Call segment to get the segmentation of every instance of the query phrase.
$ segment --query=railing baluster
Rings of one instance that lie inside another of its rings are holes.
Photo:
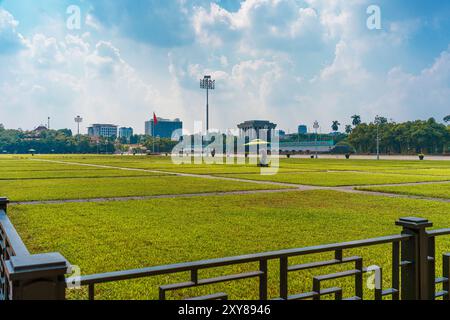
[[[89,300],[95,300],[95,285],[93,284],[89,284],[88,288],[89,294],[88,292],[89,296]]]
[[[448,253],[443,255],[443,277],[444,277],[448,280],[443,283],[443,290],[447,292],[443,297],[444,300],[450,300],[450,278],[449,280],[450,274],[450,253],[449,255]]]
[[[165,290],[161,289],[161,286],[159,289],[159,300],[166,300],[166,295]]]
[[[286,257],[281,257],[280,260],[280,297],[283,299],[287,300],[288,298],[288,258]]]
[[[392,288],[396,290],[397,291],[392,294],[392,300],[399,300],[400,298],[400,243],[398,242],[393,242],[392,245]]]
[[[191,272],[191,281],[196,284],[198,283],[198,269],[192,269]]]
[[[355,296],[359,297],[362,301],[363,297],[363,262],[362,258],[360,259],[358,259],[355,263],[355,268],[360,271],[358,275],[357,273],[355,276]]]
[[[343,257],[343,250],[341,249],[337,250],[335,252],[335,259],[339,261],[342,261]]]
[[[435,260],[435,237],[428,237],[428,254],[427,258],[428,264],[428,279],[429,285],[428,289],[429,291],[428,296],[430,300],[435,300],[436,291],[436,287],[435,283],[436,279]]]
[[[268,271],[268,269],[267,260],[263,259],[264,260],[260,260],[260,270],[262,273],[259,279],[260,279],[259,284],[259,296],[260,300],[267,300],[268,296],[267,291]]]

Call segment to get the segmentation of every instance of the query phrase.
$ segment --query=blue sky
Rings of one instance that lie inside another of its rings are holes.
[[[158,116],[183,119],[187,128],[192,130],[194,121],[204,119],[204,94],[198,87],[198,79],[208,72],[217,80],[217,88],[211,98],[211,122],[214,127],[223,130],[235,127],[238,122],[250,119],[268,119],[278,123],[280,128],[293,133],[300,122],[310,126],[318,118],[324,131],[328,131],[332,120],[339,120],[343,125],[349,123],[351,114],[360,114],[366,122],[378,114],[397,121],[433,117],[441,120],[450,110],[450,2],[437,0],[425,1],[387,0],[376,1],[362,0],[219,0],[215,1],[199,0],[133,0],[0,0],[0,122],[9,128],[33,129],[51,117],[53,126],[75,128],[73,117],[79,114],[85,118],[84,126],[97,122],[109,122],[134,127],[137,132],[143,133],[145,119],[155,112]],[[381,10],[382,30],[368,30],[366,8],[377,4]],[[68,30],[66,8],[72,4],[81,9],[81,26],[79,30]]]

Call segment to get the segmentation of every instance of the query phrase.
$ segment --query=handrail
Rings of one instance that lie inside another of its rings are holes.
[[[330,244],[300,248],[275,251],[230,257],[213,259],[184,263],[166,265],[136,269],[88,275],[75,279],[73,277],[65,279],[67,284],[79,280],[80,285],[92,285],[92,284],[126,280],[158,275],[204,269],[216,267],[277,259],[310,254],[314,254],[338,250],[351,249],[362,247],[372,246],[390,243],[400,242],[413,237],[407,234],[402,234],[369,239],[340,243]]]
[[[6,240],[10,247],[15,256],[31,255],[23,242],[21,238],[12,224],[4,210],[0,210],[0,226],[2,234],[5,236]]]
[[[446,228],[444,229],[440,229],[427,231],[427,234],[429,237],[433,237],[440,236],[450,235],[450,228]]]

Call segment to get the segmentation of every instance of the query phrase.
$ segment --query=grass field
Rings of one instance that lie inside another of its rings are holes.
[[[367,238],[399,233],[399,228],[394,225],[396,219],[403,216],[419,215],[427,217],[434,222],[436,227],[448,227],[450,204],[411,200],[352,195],[331,191],[310,191],[278,194],[265,194],[185,199],[169,199],[112,203],[92,203],[53,205],[13,206],[9,214],[28,247],[34,252],[60,252],[72,263],[80,266],[83,274],[87,274],[242,254]],[[156,298],[158,284],[187,280],[187,274],[179,277],[167,277],[103,285],[98,287],[97,298],[105,299],[130,298]],[[255,280],[243,280],[229,287],[216,285],[213,292],[225,291],[236,297],[256,298],[257,285]],[[346,255],[363,254],[367,258],[365,265],[377,264],[389,267],[389,246],[380,246],[364,251],[349,251]],[[312,283],[311,274],[306,272],[290,276],[292,292],[310,291]],[[269,266],[272,273],[270,283],[270,296],[277,297],[277,266],[275,262]],[[170,298],[181,298],[189,295],[212,293],[210,287],[177,293]],[[250,266],[220,269],[214,273],[243,271]],[[448,248],[450,238],[439,244],[439,249]],[[74,297],[81,298],[86,292],[73,292]],[[389,285],[389,272],[385,272],[385,284]],[[337,268],[326,268],[319,271],[325,273]],[[202,276],[214,276],[210,271]],[[351,289],[351,283],[347,283],[347,289]]]
[[[399,233],[400,229],[393,224],[401,216],[421,216],[432,220],[436,227],[450,227],[450,203],[403,198],[394,198],[341,192],[339,188],[324,190],[213,196],[210,192],[284,189],[285,185],[265,184],[266,181],[329,187],[344,186],[362,186],[368,190],[442,198],[450,198],[450,183],[385,187],[375,185],[410,183],[427,181],[450,182],[450,161],[400,161],[281,159],[279,174],[272,176],[261,176],[256,165],[246,164],[222,165],[174,165],[167,157],[123,156],[9,156],[1,155],[0,160],[0,196],[7,196],[11,201],[60,200],[206,193],[200,197],[140,200],[49,204],[12,204],[8,213],[27,246],[34,253],[59,251],[72,263],[81,267],[82,274],[89,274],[290,248],[354,240]],[[156,299],[158,285],[188,280],[188,274],[176,275],[107,284],[97,287],[96,297],[102,299]],[[215,285],[192,290],[182,290],[168,297],[177,298],[223,291],[234,297],[257,298],[257,280],[242,280],[228,285]],[[290,275],[290,294],[311,290],[313,275],[345,270],[345,266],[300,272]],[[365,258],[364,265],[378,264],[390,270],[390,246],[378,246],[373,248],[348,251],[346,255],[360,254]],[[274,261],[269,264],[269,297],[278,297],[278,263]],[[250,264],[202,272],[201,277],[247,271],[257,266]],[[339,280],[326,285],[343,285],[347,296],[351,295],[352,281]],[[450,252],[450,238],[438,241],[437,252]],[[332,255],[318,255],[302,258],[302,262],[330,259]],[[70,292],[70,298],[86,298],[88,292],[84,289]],[[174,172],[194,174],[199,176],[176,176],[168,174]],[[385,287],[389,286],[390,272],[384,272]],[[120,170],[120,168],[155,170],[159,172]],[[239,178],[245,181],[224,180],[220,177]],[[213,175],[218,179],[211,179],[204,175]],[[111,166],[101,168],[87,165]],[[369,298],[374,292],[366,291]]]
[[[107,198],[118,197],[146,196],[184,194],[234,191],[259,190],[265,190],[285,188],[276,186],[261,184],[244,183],[231,181],[218,181],[209,179],[205,179],[186,177],[164,176],[158,177],[123,177],[119,178],[115,177],[91,179],[92,178],[66,179],[43,179],[21,180],[12,180],[2,181],[0,185],[0,194],[7,197],[12,201],[54,200],[73,199]]]
[[[387,192],[388,193],[400,194],[418,196],[438,198],[446,199],[450,199],[450,184],[425,184],[421,185],[395,186],[372,187],[360,188],[358,189],[369,191]]]
[[[303,172],[301,173],[295,172],[289,173],[280,173],[274,176],[270,176],[255,174],[239,174],[227,175],[231,177],[250,180],[265,181],[320,186],[346,186],[365,185],[388,184],[395,184],[415,182],[444,181],[450,181],[450,177],[442,176],[431,176],[407,174],[393,174],[356,172]]]

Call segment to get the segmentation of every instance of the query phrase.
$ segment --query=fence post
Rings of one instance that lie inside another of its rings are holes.
[[[429,243],[426,229],[432,226],[432,222],[422,218],[409,217],[407,218],[400,218],[395,224],[403,227],[402,234],[407,234],[413,236],[408,240],[402,241],[401,250],[401,264],[402,268],[401,277],[401,294],[402,300],[434,300],[435,283],[430,278],[430,268],[428,258]]]
[[[69,262],[59,253],[52,253],[31,255],[26,248],[13,226],[9,225],[6,230],[10,233],[0,235],[3,242],[0,246],[4,252],[0,253],[1,273],[0,277],[1,283],[0,291],[1,299],[10,300],[64,300],[66,287],[65,280],[65,276],[70,266]],[[9,201],[5,198],[0,198],[0,211],[7,212],[7,206]],[[2,224],[2,231],[4,227]]]
[[[46,254],[41,254],[25,256],[14,256],[7,260],[5,273],[8,279],[10,285],[9,300],[64,300],[66,287],[65,282],[65,276],[69,268],[69,264],[65,258],[59,253],[50,253]]]
[[[8,206],[9,200],[7,198],[1,197],[0,198],[0,210],[6,211],[5,212],[6,214],[7,208],[7,204]]]

